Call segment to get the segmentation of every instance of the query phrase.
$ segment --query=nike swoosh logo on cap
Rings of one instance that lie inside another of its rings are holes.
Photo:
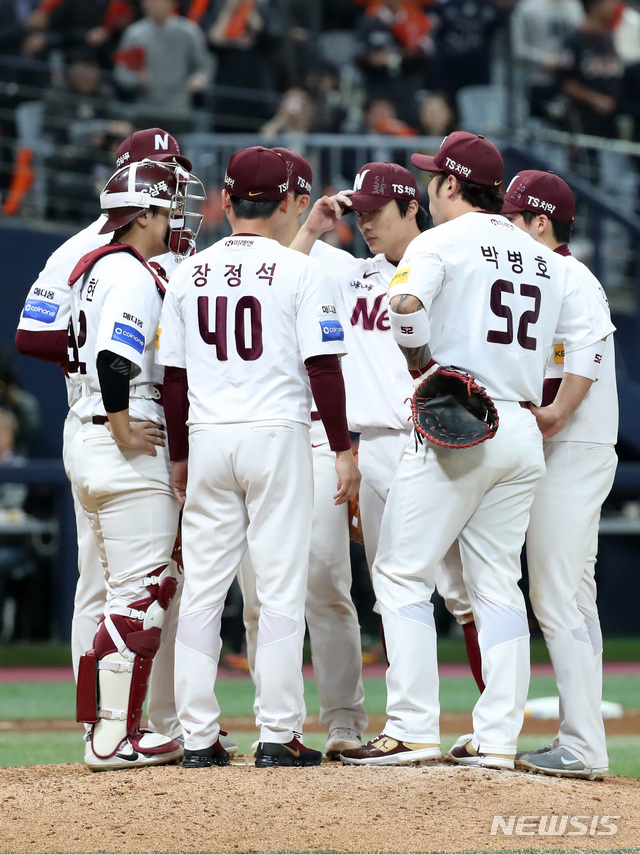
[[[379,271],[372,271],[364,273],[363,274],[363,278],[365,278],[365,279],[373,275],[379,274]]]
[[[263,194],[263,191],[254,192],[250,191],[249,192],[249,196],[251,197]]]

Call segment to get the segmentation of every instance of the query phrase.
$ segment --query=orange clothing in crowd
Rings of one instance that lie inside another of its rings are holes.
[[[396,39],[403,47],[407,54],[416,54],[421,52],[424,39],[433,28],[433,23],[424,10],[425,3],[415,0],[403,0],[393,14],[393,20],[391,28]],[[366,14],[374,18],[385,5],[381,0],[370,0],[366,5]]]

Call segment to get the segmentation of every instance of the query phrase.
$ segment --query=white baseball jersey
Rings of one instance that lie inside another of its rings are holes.
[[[350,431],[361,433],[363,429],[380,427],[408,431],[410,427],[410,402],[413,392],[413,385],[404,357],[391,333],[388,312],[387,290],[397,268],[381,254],[368,258],[355,258],[345,252],[334,250],[330,253],[321,252],[319,260],[330,279],[339,315],[343,322],[348,355],[341,361],[347,394],[347,414]]]
[[[481,212],[469,212],[419,235],[409,245],[393,279],[389,295],[410,294],[420,299],[429,316],[431,329],[429,343],[433,359],[441,365],[454,365],[473,374],[494,400],[541,402],[543,377],[554,337],[564,340],[566,351],[582,349],[609,335],[614,329],[605,307],[591,295],[578,288],[560,257],[509,222],[505,217]]]
[[[567,421],[565,427],[547,442],[570,441],[613,445],[617,443],[618,422],[618,402],[615,365],[615,353],[613,337],[610,333],[606,340],[597,380],[592,385],[580,405]],[[570,276],[576,280],[578,288],[588,290],[601,304],[605,313],[610,317],[607,297],[600,283],[587,267],[573,256],[563,257]],[[561,379],[564,371],[564,348],[562,344],[556,344],[548,363],[546,377]]]
[[[190,409],[189,424],[217,424],[286,418],[309,425],[312,399],[308,377],[303,362],[312,356],[345,354],[344,334],[330,290],[322,279],[318,279],[308,258],[268,238],[252,235],[235,235],[224,239],[187,260],[172,277],[165,298],[160,326],[159,359],[162,364],[186,368],[188,373]]]
[[[113,234],[98,233],[108,218],[103,214],[88,226],[68,239],[51,254],[45,266],[29,290],[18,324],[18,329],[31,332],[67,330],[71,314],[71,289],[67,282],[77,262],[90,251],[111,242]],[[182,259],[169,252],[154,259],[161,265],[169,276]],[[80,395],[81,388],[71,376],[67,381],[68,403],[71,408]]]
[[[71,409],[83,420],[105,413],[100,388],[96,362],[98,354],[104,350],[109,350],[129,360],[133,365],[129,406],[130,418],[164,423],[164,410],[153,399],[150,386],[162,384],[164,371],[155,362],[156,335],[162,300],[153,275],[141,262],[128,252],[124,251],[101,257],[72,290],[72,327],[70,334],[69,372],[81,384],[82,393]]]
[[[68,285],[69,278],[79,259],[91,251],[109,243],[114,235],[98,233],[108,217],[101,215],[91,224],[68,239],[51,254],[45,266],[30,289],[17,328],[34,334],[43,331],[67,330],[71,314],[72,289]],[[92,528],[73,486],[72,490],[77,525],[79,577],[74,600],[74,611],[71,630],[72,659],[76,675],[80,656],[92,647],[97,625],[104,608],[106,592],[103,567]],[[151,679],[148,707],[151,728],[161,732],[176,734],[177,721],[174,704],[172,679],[165,681],[163,677],[168,668],[173,666],[173,651],[164,636],[175,632],[178,606],[176,601],[170,613],[170,626],[165,626],[163,641]],[[68,403],[71,408],[80,398],[82,390],[79,373],[66,378]],[[67,416],[63,437],[63,449],[66,457],[74,435],[80,427],[80,421],[73,416]],[[169,275],[182,259],[169,253],[155,259]],[[160,407],[153,404],[154,421],[158,418]]]

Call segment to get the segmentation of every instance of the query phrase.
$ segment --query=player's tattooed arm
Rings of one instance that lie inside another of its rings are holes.
[[[407,362],[407,366],[410,371],[420,371],[432,362],[431,351],[427,344],[417,348],[407,348],[399,345],[400,349],[403,353]]]
[[[391,299],[391,309],[394,316],[392,320],[397,326],[399,316],[403,316],[400,320],[400,331],[411,330],[399,340],[397,335],[395,336],[399,347],[406,358],[408,369],[413,372],[420,372],[432,362],[431,352],[428,345],[424,339],[429,337],[429,325],[427,316],[422,303],[417,297],[407,294],[400,294]],[[416,346],[410,346],[407,342],[409,335],[416,340]],[[406,316],[407,327],[402,325]]]

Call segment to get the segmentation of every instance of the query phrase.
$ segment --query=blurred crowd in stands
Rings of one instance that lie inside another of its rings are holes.
[[[517,116],[506,116],[507,132],[524,116],[570,132],[640,141],[640,0],[170,0],[0,0],[0,197],[5,215],[18,210],[20,184],[29,180],[29,153],[20,152],[17,108],[25,102],[39,102],[38,131],[52,144],[46,158],[50,186],[63,179],[67,193],[52,192],[47,216],[74,218],[68,185],[86,188],[88,175],[97,188],[111,172],[116,145],[136,127],[161,126],[174,134],[251,132],[271,139],[287,133],[354,133],[440,137],[460,125],[461,92],[471,86],[510,86],[518,102]]]

